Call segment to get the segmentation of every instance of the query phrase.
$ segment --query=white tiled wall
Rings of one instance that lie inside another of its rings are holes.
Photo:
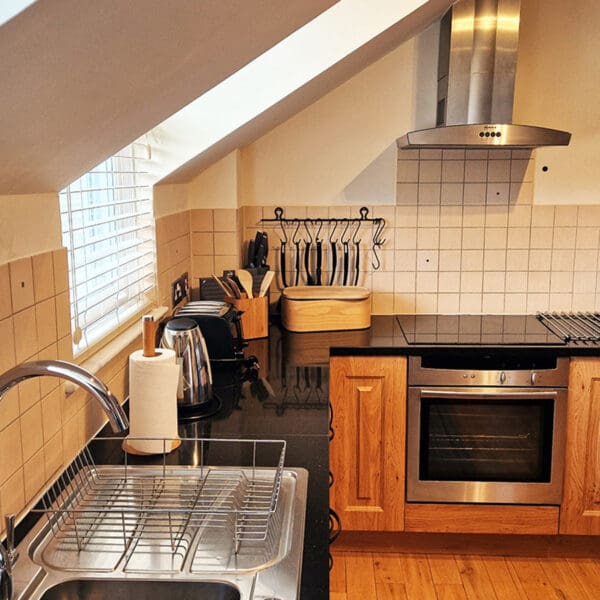
[[[533,159],[528,151],[520,150],[447,150],[399,150],[397,198],[394,244],[395,255],[393,304],[396,312],[477,313],[529,313],[539,310],[594,310],[600,305],[597,271],[600,242],[600,206],[554,206],[532,205],[532,177]]]
[[[529,150],[402,150],[398,155],[396,206],[378,205],[373,198],[364,198],[370,217],[384,217],[386,224],[383,236],[386,240],[380,252],[381,267],[375,270],[371,241],[373,227],[363,225],[356,237],[361,240],[359,285],[372,289],[372,313],[377,314],[410,313],[530,313],[540,310],[600,310],[600,287],[597,273],[600,245],[600,206],[553,205],[533,205],[533,158]],[[271,289],[272,306],[276,303],[282,285],[278,264],[278,252],[283,233],[278,224],[263,221],[274,217],[274,206],[241,207],[239,216],[233,211],[223,211],[222,226],[216,227],[216,211],[193,211],[192,221],[203,225],[192,229],[193,277],[206,275],[238,260],[231,248],[237,244],[238,253],[259,229],[268,231],[270,243],[269,263],[277,274]],[[359,217],[359,206],[282,206],[287,219],[322,219]],[[295,228],[291,224],[287,228],[287,284],[294,284],[295,247],[292,241]],[[326,223],[321,232],[323,243],[323,282],[328,281],[330,259],[328,239],[331,229]],[[218,248],[216,231],[227,229],[229,238]],[[301,226],[296,234],[302,253],[307,233]],[[338,274],[335,283],[340,285],[341,245],[338,241]],[[350,266],[354,266],[354,245],[350,243]],[[301,285],[307,283],[304,271],[298,280]],[[338,240],[342,231],[338,229],[333,236]]]

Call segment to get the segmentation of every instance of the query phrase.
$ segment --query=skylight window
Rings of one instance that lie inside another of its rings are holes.
[[[426,3],[426,0],[341,0],[330,8],[160,124],[156,129],[168,149],[157,169],[161,178],[203,152],[293,92]]]

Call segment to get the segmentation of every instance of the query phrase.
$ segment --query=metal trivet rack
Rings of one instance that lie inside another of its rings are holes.
[[[574,342],[595,343],[600,342],[600,313],[581,312],[573,313],[564,313],[554,312],[550,313],[540,312],[536,316],[546,327],[566,342]]]
[[[89,449],[85,447],[40,501],[52,532],[49,555],[56,568],[70,570],[89,569],[111,571],[119,567],[126,571],[164,570],[179,571],[187,564],[190,571],[200,571],[212,566],[224,569],[230,561],[251,569],[255,560],[267,560],[272,553],[278,526],[276,515],[285,457],[286,443],[280,440],[247,440],[183,438],[179,449],[170,454],[148,457],[132,457],[123,451],[123,464],[97,466]],[[236,465],[244,462],[249,466],[237,467],[206,465],[206,456],[218,456]],[[188,459],[188,465],[179,465],[181,456],[176,456],[175,464],[168,464],[178,453]],[[121,438],[108,438],[101,440],[120,444]],[[163,440],[164,448],[171,448],[171,440]]]

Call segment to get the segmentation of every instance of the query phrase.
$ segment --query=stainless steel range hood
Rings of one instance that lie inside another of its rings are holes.
[[[398,140],[398,148],[479,148],[483,147],[526,148],[545,146],[568,145],[572,134],[568,132],[536,126],[512,123],[514,88],[520,16],[520,0],[459,0],[443,17],[440,24],[440,41],[438,65],[438,94],[436,127],[410,132]]]

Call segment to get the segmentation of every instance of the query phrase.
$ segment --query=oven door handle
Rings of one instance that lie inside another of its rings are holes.
[[[437,389],[420,389],[420,397],[430,398],[441,397],[449,397],[472,398],[473,396],[500,397],[510,399],[529,398],[533,399],[556,398],[557,392],[553,390],[541,391],[532,391],[524,390],[516,392],[506,391],[496,388],[491,389],[481,388],[469,388],[471,389],[459,390]]]

